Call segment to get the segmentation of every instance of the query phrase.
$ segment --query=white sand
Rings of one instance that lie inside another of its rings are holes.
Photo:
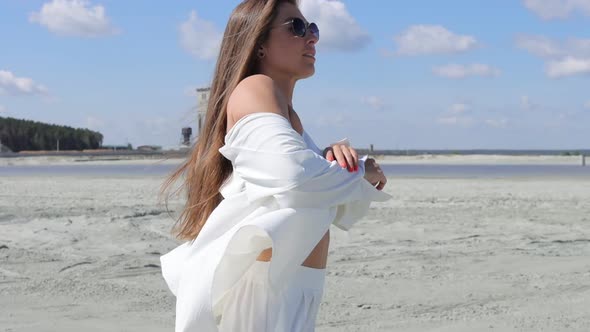
[[[437,155],[425,154],[414,156],[376,156],[375,158],[379,163],[386,164],[457,164],[465,165],[480,164],[526,165],[534,164],[555,165],[582,165],[582,156],[564,156],[542,155],[476,155]],[[590,165],[590,156],[586,156],[586,165]]]
[[[370,214],[347,234],[333,227],[325,293],[318,317],[318,331],[590,331],[590,182],[585,179],[534,178],[520,179],[390,179],[386,191],[395,196],[391,202],[374,204]],[[150,177],[0,177],[0,331],[172,331],[174,322],[174,300],[160,275],[159,256],[179,244],[168,235],[173,220],[157,202],[157,194],[162,178]],[[181,200],[172,200],[170,209],[178,212]]]
[[[22,157],[0,158],[0,166],[25,166],[54,165],[111,165],[115,164],[120,165],[141,165],[164,164],[179,164],[185,159],[173,158],[164,159],[157,156],[136,156],[130,155],[128,156],[83,156],[79,157],[65,156],[34,156]]]

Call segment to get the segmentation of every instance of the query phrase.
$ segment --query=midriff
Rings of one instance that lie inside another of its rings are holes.
[[[306,259],[301,265],[304,266],[318,269],[322,269],[326,268],[328,252],[329,248],[329,238],[330,240],[329,229],[323,237],[314,248],[310,254]],[[261,252],[261,253],[257,258],[258,261],[270,261],[272,256],[272,248],[267,248]]]

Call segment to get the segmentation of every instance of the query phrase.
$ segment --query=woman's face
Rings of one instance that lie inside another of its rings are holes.
[[[292,31],[292,24],[283,24],[295,18],[301,18],[307,25],[307,21],[295,5],[288,3],[282,3],[279,7],[279,11],[272,24],[268,39],[263,45],[264,58],[260,59],[263,66],[272,72],[290,77],[296,79],[306,78],[313,75],[315,71],[315,45],[319,39],[308,28],[304,37],[296,36]]]

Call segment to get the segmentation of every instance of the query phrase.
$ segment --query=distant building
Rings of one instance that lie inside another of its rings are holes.
[[[188,146],[190,145],[191,138],[192,132],[192,128],[190,127],[183,127],[182,130],[181,135],[182,133],[182,142],[181,144]]]
[[[210,87],[203,88],[196,88],[197,96],[197,110],[198,126],[196,135],[199,136],[201,132],[203,124],[204,126],[205,117],[207,110],[210,94]]]
[[[147,145],[141,145],[143,146],[138,146],[137,149],[139,151],[158,151],[162,150],[162,148],[161,146]]]
[[[115,151],[120,150],[133,150],[131,143],[126,145],[104,145],[100,148],[102,149],[115,150]]]

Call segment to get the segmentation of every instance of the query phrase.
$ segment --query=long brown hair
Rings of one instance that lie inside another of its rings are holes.
[[[236,7],[230,17],[224,33],[211,87],[203,129],[193,147],[190,155],[163,183],[160,194],[164,194],[181,176],[185,176],[181,185],[175,192],[185,188],[188,197],[183,209],[172,230],[173,234],[180,240],[193,240],[197,237],[209,216],[222,200],[223,196],[219,193],[219,189],[233,171],[231,162],[221,155],[218,150],[224,143],[227,124],[227,114],[226,109],[229,96],[242,79],[257,73],[257,60],[256,53],[258,46],[267,40],[271,24],[275,18],[280,4],[285,2],[297,5],[297,0],[245,0]]]

